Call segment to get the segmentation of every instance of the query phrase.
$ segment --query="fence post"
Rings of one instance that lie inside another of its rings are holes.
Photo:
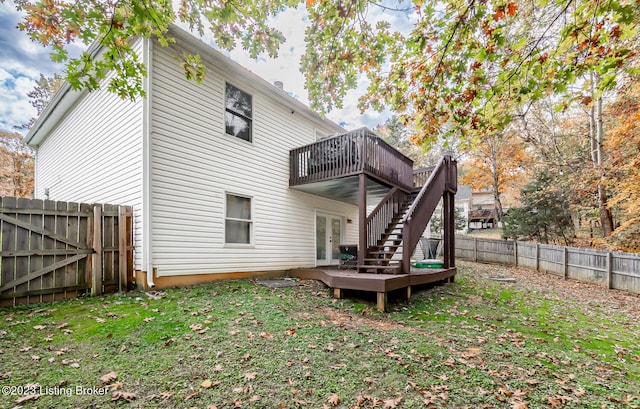
[[[128,265],[127,262],[127,218],[125,206],[120,205],[118,213],[118,238],[119,260],[119,291],[123,292],[127,290]]]
[[[564,248],[563,259],[563,278],[566,280],[568,277],[568,247],[565,246]]]
[[[102,230],[102,209],[101,205],[94,205],[93,236],[93,247],[95,252],[92,259],[92,289],[91,291],[92,295],[96,296],[102,295],[103,277],[103,270],[102,261],[103,253]]]
[[[514,266],[518,267],[518,244],[517,240],[515,240],[513,241],[514,245],[514,253],[513,251],[514,257]]]
[[[477,262],[478,260],[478,240],[479,239],[475,238],[473,240],[473,246],[474,262]]]
[[[539,249],[539,245],[537,242],[535,245],[535,259],[536,271],[539,271],[540,264],[539,255],[540,254]]]
[[[611,289],[612,287],[613,264],[612,260],[613,256],[611,252],[607,252],[606,273],[606,285],[607,289]]]

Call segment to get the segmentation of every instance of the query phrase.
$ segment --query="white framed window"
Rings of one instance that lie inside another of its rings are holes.
[[[252,96],[236,87],[226,82],[225,91],[225,132],[228,134],[252,143],[252,119],[253,115],[252,104]]]
[[[251,197],[238,195],[227,193],[225,207],[225,244],[252,244],[253,240],[253,216],[252,203],[253,201]]]

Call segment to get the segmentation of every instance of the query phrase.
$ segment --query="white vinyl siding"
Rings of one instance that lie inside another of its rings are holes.
[[[45,199],[45,189],[49,190],[49,199],[56,200],[89,203],[101,203],[130,205],[134,207],[135,249],[135,269],[141,269],[142,225],[142,101],[123,100],[114,94],[100,90],[89,93],[85,92],[74,106],[55,127],[37,150],[36,171],[36,198]],[[142,50],[142,42],[138,41],[134,46],[139,54]]]
[[[152,230],[153,262],[159,276],[280,270],[315,265],[315,211],[320,210],[342,215],[354,221],[346,226],[346,243],[357,242],[357,207],[289,189],[289,150],[313,142],[318,128],[327,133],[332,133],[321,121],[314,122],[278,103],[248,82],[230,72],[222,72],[215,67],[215,63],[202,56],[208,68],[205,80],[199,85],[188,81],[173,57],[182,50],[161,47],[154,43],[152,166]],[[228,81],[252,96],[252,145],[225,134],[225,85]],[[224,243],[226,193],[252,198],[253,241],[251,246],[231,246]]]

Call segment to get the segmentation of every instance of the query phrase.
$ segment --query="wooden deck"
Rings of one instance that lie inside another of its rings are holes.
[[[452,282],[456,273],[456,268],[442,269],[412,269],[411,274],[383,274],[359,273],[354,270],[343,270],[332,267],[324,268],[302,268],[291,270],[289,276],[301,279],[313,279],[322,281],[328,286],[334,288],[334,297],[342,298],[342,290],[355,290],[377,292],[377,309],[383,312],[387,310],[387,296],[388,292],[402,289],[406,290],[406,298],[410,299],[412,286],[446,281]]]

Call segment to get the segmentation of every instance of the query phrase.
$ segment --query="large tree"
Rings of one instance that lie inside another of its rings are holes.
[[[457,0],[376,2],[367,0],[304,0],[311,20],[306,35],[307,48],[302,63],[313,105],[324,110],[339,105],[346,92],[356,86],[359,75],[367,75],[371,81],[368,94],[362,97],[362,108],[390,105],[418,124],[423,137],[435,136],[445,128],[460,135],[480,129],[502,127],[510,118],[512,104],[551,93],[562,94],[569,84],[590,74],[599,76],[598,89],[605,89],[615,83],[615,75],[634,52],[630,42],[636,35],[640,4],[632,0],[612,0],[605,2],[586,0],[533,0],[525,2],[502,0]],[[264,52],[274,56],[285,37],[269,24],[270,18],[289,7],[297,6],[302,0],[245,0],[182,0],[175,11],[169,0],[136,1],[81,0],[74,2],[16,0],[17,7],[25,12],[25,19],[20,25],[34,40],[54,48],[53,59],[67,62],[67,79],[74,87],[95,89],[108,70],[114,70],[119,74],[110,79],[108,88],[126,98],[143,94],[141,83],[146,69],[127,40],[135,36],[157,37],[163,45],[173,41],[167,34],[169,24],[180,20],[202,34],[207,27],[220,48],[231,49],[240,44],[254,57]],[[373,22],[368,17],[373,8],[416,16],[413,28],[407,36],[396,31],[384,17]],[[72,59],[65,48],[73,40],[89,44],[97,41],[105,47],[105,53],[97,58],[90,50]],[[183,67],[190,78],[201,79],[205,72],[197,56],[182,56]]]
[[[620,225],[614,230],[610,241],[614,248],[627,251],[640,252],[640,130],[637,126],[640,122],[640,88],[635,81],[631,86],[622,93],[619,98],[610,108],[611,114],[616,120],[609,137],[605,144],[608,154],[605,160],[606,172],[605,186],[614,193],[609,203],[610,208],[618,208],[622,220]]]
[[[40,76],[36,83],[35,87],[26,94],[30,99],[30,103],[37,111],[37,115],[39,116],[53,97],[57,91],[62,85],[64,80],[62,76],[58,74],[55,74],[51,77],[47,77],[43,74],[40,74]],[[16,129],[23,130],[28,130],[33,124],[37,118],[34,117],[27,123],[20,126],[16,126]]]
[[[461,178],[462,183],[471,185],[474,190],[486,188],[492,188],[498,221],[502,222],[504,213],[502,199],[504,194],[507,190],[517,192],[528,180],[528,170],[531,165],[525,145],[512,129],[500,132],[494,132],[487,135],[480,141],[474,144],[474,148],[468,152],[468,159],[464,164],[465,172]]]
[[[380,136],[388,143],[396,148],[406,156],[414,161],[414,167],[424,167],[436,164],[441,157],[445,155],[450,155],[457,160],[460,156],[457,140],[443,136],[436,141],[427,148],[413,142],[418,132],[403,123],[397,115],[393,115],[382,124],[377,125],[373,131]]]
[[[561,188],[553,188],[555,180],[548,174],[543,172],[538,174],[534,180],[524,187],[521,193],[521,207],[511,209],[506,217],[502,236],[516,240],[523,238],[538,241],[545,243],[563,241],[564,244],[569,244],[573,238],[573,225],[567,202]]]
[[[33,152],[28,146],[24,144],[21,133],[8,133],[0,131],[0,196],[28,197],[32,197],[34,185],[34,169]]]

